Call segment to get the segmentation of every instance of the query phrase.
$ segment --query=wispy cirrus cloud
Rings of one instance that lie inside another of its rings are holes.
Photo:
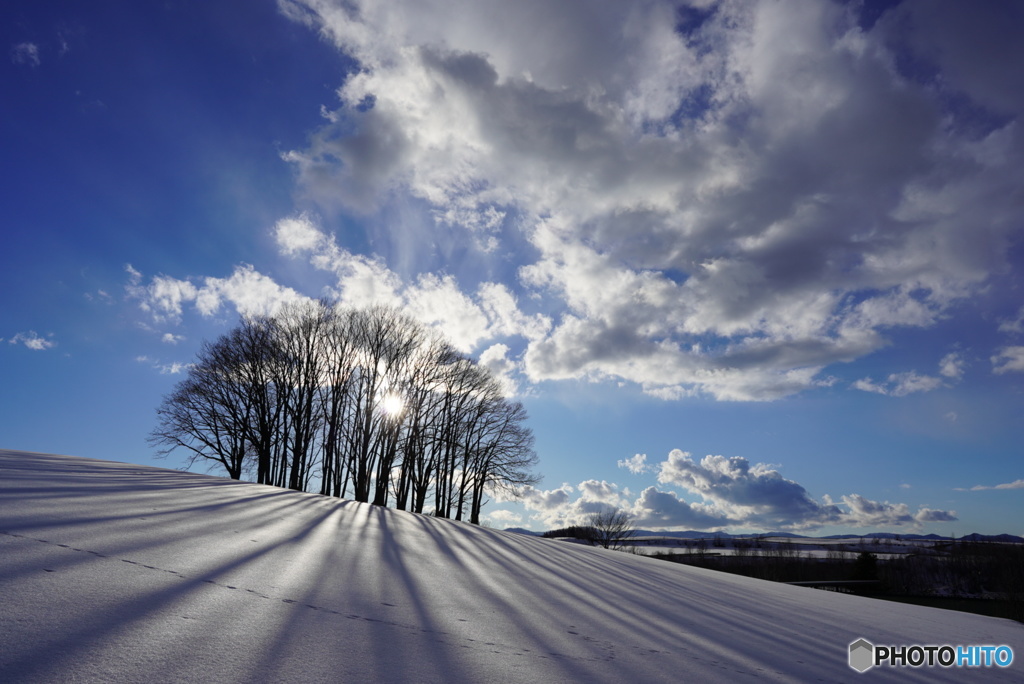
[[[980,485],[976,485],[970,488],[954,488],[958,491],[973,491],[996,490],[1005,490],[1024,489],[1024,479],[1019,479],[1014,481],[990,486]]]
[[[962,379],[966,363],[958,352],[949,352],[939,361],[938,376],[920,374],[915,371],[908,371],[890,374],[884,381],[877,382],[870,378],[863,378],[854,382],[851,387],[858,390],[876,393],[888,396],[901,397],[916,393],[929,392],[945,387]]]
[[[39,47],[37,44],[30,42],[23,42],[12,46],[10,51],[12,63],[34,67],[38,67],[41,63]]]
[[[884,382],[876,382],[868,378],[861,379],[852,384],[853,389],[886,395],[900,397],[919,392],[927,392],[937,389],[943,385],[941,378],[919,374],[913,371],[890,374]]]
[[[145,355],[140,355],[135,358],[136,362],[149,365],[156,370],[162,375],[176,375],[188,372],[194,365],[193,363],[175,362],[166,363],[157,359],[153,359]]]

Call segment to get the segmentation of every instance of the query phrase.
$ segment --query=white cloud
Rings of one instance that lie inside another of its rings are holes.
[[[41,63],[38,45],[30,42],[22,42],[11,47],[11,58],[13,63],[18,64],[23,64],[34,67],[38,67]]]
[[[179,279],[163,275],[154,276],[148,284],[143,284],[143,276],[130,265],[126,267],[129,274],[129,281],[125,288],[129,298],[137,300],[141,309],[151,314],[156,322],[180,323],[184,305],[191,304],[203,317],[210,317],[218,313],[226,302],[242,316],[269,315],[278,311],[286,304],[301,301],[306,298],[294,290],[279,285],[269,277],[258,272],[250,265],[242,264],[227,278],[204,277],[198,285],[190,280]],[[170,341],[165,333],[163,340]]]
[[[628,459],[620,460],[617,463],[618,467],[625,468],[634,474],[639,474],[650,471],[651,467],[646,462],[647,457],[646,454],[635,454],[634,456]]]
[[[997,490],[1020,489],[1024,489],[1024,479],[1019,479],[1012,482],[1004,483],[991,486],[976,485],[970,488],[970,491]],[[960,491],[965,491],[961,488],[956,488]]]
[[[161,375],[175,375],[187,372],[195,364],[178,362],[164,363],[145,355],[141,355],[134,358],[136,362],[150,365],[154,369],[158,371]]]
[[[538,512],[533,518],[537,520],[542,520],[552,526],[557,526],[562,519],[562,512],[570,503],[574,488],[568,484],[564,484],[555,490],[539,490],[529,485],[525,486],[518,491],[518,498],[526,509]]]
[[[819,503],[798,483],[784,478],[770,466],[765,464],[751,465],[746,458],[707,455],[699,463],[694,461],[689,453],[674,449],[661,465],[658,479],[661,483],[678,485],[712,503],[734,520],[742,520],[760,527],[797,527],[838,522],[842,513],[836,506]]]
[[[519,498],[526,509],[534,512],[530,519],[543,523],[548,529],[573,525],[584,524],[589,516],[594,513],[614,509],[626,509],[630,506],[628,490],[619,488],[616,484],[594,480],[582,481],[576,488],[564,483],[559,489],[544,491],[528,486],[519,491]]]
[[[169,364],[162,364],[157,366],[157,367],[161,374],[172,375],[180,374],[187,371],[194,364],[188,363],[173,362]]]
[[[887,394],[889,393],[888,389],[884,386],[876,383],[869,378],[864,378],[854,382],[851,386],[855,389],[868,392],[872,392],[880,394]]]
[[[408,283],[379,260],[355,255],[338,245],[334,236],[324,233],[315,220],[305,215],[296,219],[282,219],[275,227],[275,236],[283,254],[307,258],[313,267],[333,274],[337,279],[335,293],[343,304],[355,306],[384,303],[398,306],[421,322],[442,331],[447,339],[462,352],[472,352],[497,339],[518,336],[537,340],[547,332],[551,322],[541,314],[529,315],[522,312],[514,295],[502,283],[482,282],[474,294],[466,294],[453,275],[425,273]],[[497,347],[491,344],[488,360],[498,362]],[[502,371],[511,380],[513,369],[506,367]],[[506,354],[500,355],[506,362],[509,348],[505,345]]]
[[[955,511],[942,510],[920,507],[916,513],[911,513],[908,504],[872,501],[856,494],[841,497],[848,510],[844,517],[844,524],[860,527],[898,527],[906,525],[914,527],[927,523],[958,521]]]
[[[496,510],[484,515],[484,518],[492,523],[506,525],[522,522],[522,516],[519,514],[512,511],[504,510]]]
[[[957,521],[956,511],[952,511],[933,509],[922,507],[918,511],[914,516],[915,521],[919,523],[950,522]]]
[[[890,374],[884,383],[876,383],[869,378],[860,379],[851,385],[855,389],[892,396],[900,397],[915,393],[932,391],[943,386],[942,379],[933,376],[921,375],[913,371]],[[960,372],[958,365],[954,372]]]
[[[962,378],[965,366],[965,362],[959,354],[955,352],[951,352],[941,359],[939,365],[939,371],[942,376],[954,380],[958,380]]]
[[[460,290],[454,278],[450,276],[439,277],[431,274],[423,274],[406,293],[406,306],[409,313],[420,321],[443,330],[447,338],[458,349],[466,353],[474,349],[487,334],[488,321],[486,316],[477,304]]]
[[[994,374],[1004,374],[1010,372],[1024,372],[1024,346],[1008,346],[1000,349],[991,359]]]
[[[895,396],[904,396],[912,393],[932,391],[942,386],[941,379],[931,376],[919,375],[912,371],[910,372],[894,374],[889,376],[889,381],[892,386],[891,393]]]
[[[857,494],[843,495],[840,500],[849,508],[848,519],[851,524],[864,527],[897,526],[914,523],[915,519],[911,513],[908,505],[901,503],[895,504],[870,500]]]
[[[516,395],[519,391],[519,387],[515,378],[516,370],[516,364],[513,360],[508,358],[509,346],[499,343],[491,346],[480,353],[478,360],[479,365],[488,370],[501,386],[504,395],[510,397]]]
[[[307,197],[331,211],[339,207],[375,218],[403,213],[388,261],[348,254],[295,218],[278,226],[283,251],[309,254],[339,273],[339,291],[347,297],[394,296],[404,289],[443,300],[468,346],[512,325],[525,336],[524,370],[531,380],[577,378],[628,380],[666,399],[701,392],[724,400],[769,400],[818,386],[828,365],[853,360],[884,346],[889,328],[930,326],[1007,264],[1007,237],[1014,231],[1013,180],[1022,174],[1021,131],[996,117],[982,127],[947,105],[955,94],[982,108],[1021,113],[1016,76],[973,57],[968,40],[935,21],[926,5],[907,3],[867,32],[856,25],[856,10],[835,3],[723,2],[686,31],[676,31],[673,7],[666,3],[537,3],[343,2],[289,0],[280,4],[286,16],[317,28],[362,65],[339,88],[340,102],[306,148],[287,152]],[[520,284],[534,296],[545,317],[520,320],[499,316],[479,284],[457,272],[437,272],[424,257],[450,241],[474,245],[480,261],[518,260]],[[970,16],[972,26],[993,28],[991,51],[1015,55],[1021,51],[994,11]],[[938,378],[909,374],[869,386],[897,395],[937,388]],[[920,83],[902,67],[917,58],[949,70],[950,78]],[[960,368],[950,359],[941,376],[955,379]]]
[[[35,331],[28,331],[26,332],[19,332],[6,341],[10,344],[22,344],[29,349],[39,351],[50,349],[58,345],[53,339],[52,333],[46,337],[39,336]]]
[[[297,217],[280,219],[275,226],[275,237],[279,246],[284,254],[291,255],[302,252],[310,252],[318,250],[321,246],[325,238],[311,218],[307,215],[301,215]]]
[[[551,320],[542,314],[526,315],[520,308],[516,297],[502,283],[486,282],[480,285],[477,294],[479,305],[488,318],[489,323],[488,334],[495,337],[510,336],[522,336],[529,340],[537,340],[543,338],[551,328]]]
[[[235,268],[231,276],[225,279],[205,277],[203,286],[196,296],[196,307],[205,317],[217,313],[223,301],[228,301],[242,316],[271,315],[280,310],[282,306],[304,300],[306,298],[290,288],[279,285],[269,277],[259,273],[251,266],[244,264]]]
[[[671,492],[663,492],[654,487],[648,487],[641,494],[630,511],[635,525],[642,528],[675,528],[703,530],[723,528],[735,522],[722,512],[700,503],[688,503]]]
[[[148,298],[143,301],[143,306],[153,312],[155,317],[166,317],[176,321],[181,316],[183,303],[196,300],[199,290],[190,282],[159,275],[153,278],[147,290]]]
[[[1006,319],[1001,322],[998,328],[1000,332],[1013,333],[1024,333],[1024,307],[1021,307],[1014,318],[1010,319]]]
[[[162,336],[161,340],[165,343],[174,345],[181,341],[182,341],[186,338],[182,335],[178,335],[171,333],[166,333]]]
[[[587,501],[593,501],[607,504],[618,507],[626,505],[626,498],[629,493],[624,490],[620,491],[618,485],[606,482],[591,479],[581,482],[577,488],[580,494],[580,498]]]
[[[639,454],[618,463],[636,473],[657,472],[660,485],[681,487],[693,498],[688,501],[677,493],[650,486],[634,497],[629,491],[607,481],[587,480],[574,487],[565,484],[559,489],[544,491],[528,487],[521,492],[523,505],[535,514],[531,518],[551,528],[584,523],[588,515],[596,511],[616,508],[629,513],[637,527],[654,529],[675,528],[704,530],[734,527],[774,530],[806,530],[829,526],[876,527],[919,527],[926,523],[957,520],[955,512],[921,507],[914,513],[908,504],[874,501],[857,494],[844,495],[837,504],[827,494],[820,501],[813,499],[803,486],[785,478],[771,465],[751,464],[746,458],[709,455],[697,462],[686,452],[674,450],[655,468],[646,464],[646,456]]]

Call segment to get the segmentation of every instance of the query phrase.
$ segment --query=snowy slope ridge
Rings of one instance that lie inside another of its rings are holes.
[[[203,475],[72,457],[0,451],[0,682],[547,682],[928,681],[1022,681],[1024,625],[1004,620],[834,594],[721,574],[626,554],[508,533],[350,502]],[[874,669],[861,676],[847,666],[847,645],[861,636],[876,644],[1005,644],[1013,647],[1018,660],[1007,669]]]

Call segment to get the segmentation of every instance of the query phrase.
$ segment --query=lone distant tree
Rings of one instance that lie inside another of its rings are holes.
[[[619,549],[623,543],[634,535],[636,531],[630,514],[616,508],[609,508],[590,514],[586,524],[593,529],[593,542],[607,549]]]

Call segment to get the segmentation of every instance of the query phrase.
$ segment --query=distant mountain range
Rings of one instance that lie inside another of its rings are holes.
[[[748,538],[752,536],[765,537],[776,537],[810,539],[841,539],[846,538],[885,539],[921,540],[936,541],[951,541],[955,538],[932,534],[924,535],[879,532],[875,533],[829,535],[825,536],[802,535],[786,532],[773,532],[754,535],[747,534],[735,535],[724,532],[688,531],[668,531],[636,530],[634,537],[663,537],[689,539],[740,538]],[[1024,537],[1009,534],[987,535],[974,533],[956,538],[956,541],[1020,543],[1024,543]],[[540,537],[543,533],[520,528],[506,528],[505,531]]]

